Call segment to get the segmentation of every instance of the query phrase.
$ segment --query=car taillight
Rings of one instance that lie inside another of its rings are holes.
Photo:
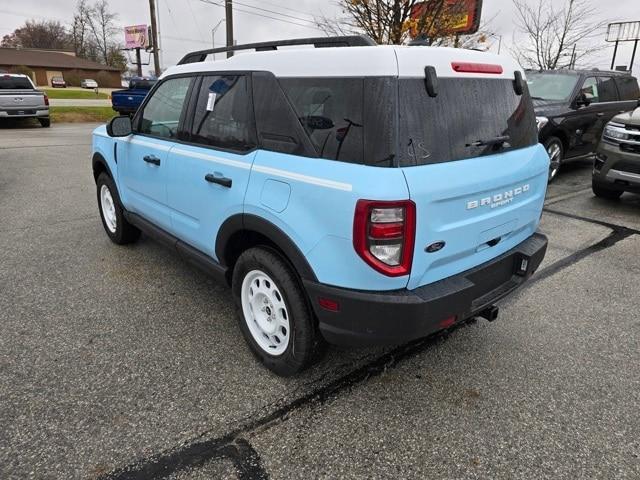
[[[356,205],[354,220],[353,240],[355,249],[359,256],[369,265],[379,272],[392,277],[410,274],[414,247],[416,220],[416,206],[411,200],[395,201],[381,201],[359,200]]]
[[[44,101],[46,106],[49,106],[49,99],[47,95],[45,93],[44,97]]]

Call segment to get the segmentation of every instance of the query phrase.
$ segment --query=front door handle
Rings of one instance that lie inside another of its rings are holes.
[[[210,174],[206,174],[204,178],[207,182],[214,183],[221,185],[225,187],[230,188],[232,185],[232,180],[229,178],[221,176],[217,176],[213,174],[209,173]]]
[[[601,113],[597,113],[597,117],[603,117],[604,115],[604,113],[600,112]]]
[[[153,155],[147,155],[143,157],[143,159],[145,162],[153,164],[159,166],[161,162],[159,158]]]

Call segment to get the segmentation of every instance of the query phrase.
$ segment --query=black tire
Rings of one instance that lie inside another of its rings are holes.
[[[97,198],[99,211],[103,226],[111,241],[119,245],[129,244],[137,241],[140,236],[140,230],[131,224],[125,219],[122,206],[116,186],[112,179],[108,174],[103,172],[99,176],[96,183],[97,189]],[[108,226],[103,207],[101,192],[103,187],[108,188],[112,200],[115,213],[115,228],[113,229]]]
[[[558,137],[550,136],[544,143],[545,148],[550,157],[550,162],[548,182],[550,183],[556,178],[559,171],[561,167],[564,156],[564,146],[561,140]],[[556,154],[552,152],[559,152]],[[553,154],[554,158],[551,158]]]
[[[606,199],[611,200],[618,200],[624,192],[620,190],[609,189],[600,185],[593,181],[592,184],[592,189],[595,196]]]
[[[39,118],[38,120],[42,127],[47,128],[51,127],[50,126],[50,118]]]
[[[278,375],[288,377],[300,372],[319,359],[324,350],[325,342],[318,330],[314,315],[298,279],[291,267],[276,251],[262,247],[255,247],[244,252],[235,264],[232,281],[232,292],[237,306],[238,320],[241,331],[252,352],[261,363]],[[274,286],[282,295],[287,310],[290,329],[288,343],[285,351],[278,355],[269,354],[258,344],[250,330],[248,324],[253,319],[245,319],[241,297],[243,283],[248,274],[257,271],[263,272],[274,281]]]

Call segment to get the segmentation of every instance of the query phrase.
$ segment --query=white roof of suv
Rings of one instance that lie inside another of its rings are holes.
[[[269,71],[278,77],[351,77],[374,76],[425,77],[424,68],[429,65],[435,67],[438,77],[469,77],[480,76],[484,78],[514,78],[514,71],[524,71],[512,57],[471,50],[439,47],[385,45],[379,46],[316,48],[291,48],[269,51],[235,53],[233,57],[223,60],[189,63],[169,68],[162,76],[193,72],[238,71]],[[481,64],[502,67],[502,73],[462,73],[453,69],[452,63]]]

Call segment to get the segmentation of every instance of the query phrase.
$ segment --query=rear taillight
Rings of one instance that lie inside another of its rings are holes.
[[[45,93],[44,98],[44,102],[46,106],[49,106],[49,99],[47,95]]]
[[[354,221],[353,241],[356,252],[373,268],[383,274],[392,277],[410,274],[414,246],[416,219],[416,206],[411,200],[395,201],[381,201],[359,200],[356,205]]]

